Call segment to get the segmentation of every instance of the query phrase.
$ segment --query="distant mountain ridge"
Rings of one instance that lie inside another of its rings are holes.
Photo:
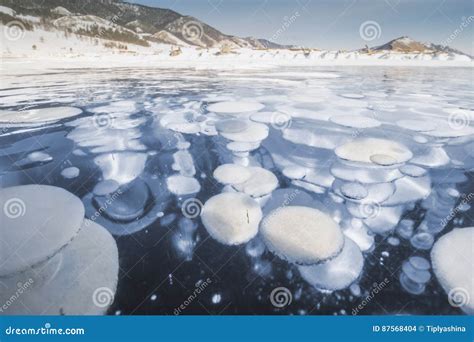
[[[0,13],[0,22],[6,24],[12,21],[22,21],[26,30],[34,30],[36,26],[40,25],[47,29],[57,29],[66,33],[105,39],[112,41],[108,45],[124,47],[123,42],[148,47],[151,42],[168,44],[180,47],[217,48],[230,52],[239,48],[262,49],[299,49],[309,53],[313,49],[305,49],[290,45],[282,45],[268,40],[251,37],[244,38],[226,34],[191,16],[187,16],[168,9],[158,8],[124,2],[119,0],[0,0],[0,7],[4,6]],[[385,44],[375,47],[356,50],[356,54],[386,53],[391,54],[421,54],[435,56],[441,54],[466,56],[472,59],[470,55],[449,47],[430,43],[422,43],[405,36],[391,40]],[[34,17],[36,22],[32,21]]]
[[[403,36],[392,40],[385,44],[375,47],[374,47],[369,50],[376,51],[391,51],[405,53],[453,53],[467,56],[472,57],[467,54],[455,49],[451,48],[448,46],[439,45],[431,43],[423,43],[416,41],[411,38],[407,36]]]
[[[0,5],[8,7],[20,14],[38,16],[50,21],[58,19],[62,16],[68,16],[72,18],[79,16],[88,16],[88,21],[93,16],[97,17],[97,27],[104,24],[100,19],[110,22],[109,26],[114,26],[114,30],[121,26],[121,31],[129,30],[128,34],[138,36],[142,39],[171,44],[196,46],[204,48],[220,47],[224,45],[234,48],[244,47],[257,49],[274,48],[287,48],[288,46],[281,45],[261,39],[251,38],[242,38],[225,34],[201,21],[193,17],[182,15],[172,10],[128,3],[117,0],[99,0],[95,1],[89,0],[80,1],[66,0],[46,0],[37,2],[30,0],[0,0]],[[64,23],[78,24],[78,20],[71,19],[69,20],[63,19]],[[85,34],[85,27],[80,34]]]

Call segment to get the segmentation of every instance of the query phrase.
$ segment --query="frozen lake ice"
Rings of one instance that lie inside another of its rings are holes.
[[[356,67],[315,67],[228,71],[136,68],[52,70],[45,74],[4,75],[0,91],[0,189],[2,248],[0,255],[0,299],[7,301],[15,291],[24,271],[35,281],[24,300],[35,302],[35,295],[50,296],[55,303],[48,314],[99,313],[108,309],[108,314],[171,314],[187,300],[183,314],[354,314],[354,309],[364,302],[356,314],[458,314],[472,311],[473,252],[456,238],[435,247],[439,238],[458,227],[472,243],[474,227],[474,99],[472,95],[472,68]],[[70,206],[58,197],[13,187],[37,183],[62,188],[82,200]],[[90,283],[70,288],[84,263],[97,257],[101,262],[87,271],[88,276],[103,275]],[[50,237],[28,242],[32,227],[57,212],[64,214],[42,228]],[[62,309],[54,291],[44,290],[56,279],[66,284],[60,295],[68,299]],[[291,300],[281,305],[272,298],[276,288],[283,288]],[[88,305],[94,289],[102,291],[108,301]],[[87,237],[105,240],[103,250],[88,248]],[[458,259],[471,260],[449,270],[445,262]],[[26,246],[21,262],[10,246]],[[9,307],[22,315],[29,313],[14,303]],[[21,226],[18,234],[6,234],[8,228]],[[459,304],[459,295],[466,295],[472,302]],[[190,302],[188,297],[199,287],[200,295]],[[116,245],[103,233],[107,230],[114,238]],[[75,212],[74,222],[63,219]],[[59,218],[64,222],[64,230],[58,230]]]

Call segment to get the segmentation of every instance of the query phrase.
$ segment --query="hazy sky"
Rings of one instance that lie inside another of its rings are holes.
[[[225,33],[240,36],[250,36],[269,39],[282,44],[294,44],[329,49],[353,49],[363,47],[366,43],[370,46],[379,45],[397,37],[407,35],[422,42],[445,43],[466,52],[473,54],[474,27],[474,0],[130,0],[150,6],[171,9],[180,13],[193,16]],[[375,29],[375,37],[370,35],[370,30],[366,30],[365,41],[360,35],[360,26],[367,21],[376,22],[367,24]],[[288,25],[285,29],[285,21]]]

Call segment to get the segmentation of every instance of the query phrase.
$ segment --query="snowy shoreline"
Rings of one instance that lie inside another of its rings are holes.
[[[181,69],[185,68],[198,69],[221,69],[225,70],[234,69],[268,69],[280,67],[399,67],[456,67],[473,68],[472,61],[411,60],[382,60],[373,58],[355,59],[333,59],[329,60],[319,59],[303,59],[295,57],[294,59],[276,59],[253,57],[239,55],[195,57],[183,56],[172,57],[160,55],[145,55],[129,56],[109,54],[111,55],[65,56],[59,57],[55,56],[29,57],[2,57],[0,67],[2,74],[19,74],[34,71],[56,69],[88,68],[99,69],[134,67],[145,67],[161,69]]]

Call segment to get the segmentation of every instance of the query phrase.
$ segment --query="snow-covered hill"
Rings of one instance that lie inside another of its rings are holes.
[[[109,0],[107,10],[128,11],[120,17],[108,15],[104,17],[104,8],[96,7],[77,7],[78,2],[74,2],[76,7],[65,8],[64,0],[45,0],[45,6],[25,11],[18,4],[25,0],[0,0],[0,4],[8,2],[14,3],[14,8],[0,5],[0,29],[7,34],[1,37],[0,55],[3,59],[23,57],[34,58],[101,58],[105,56],[153,56],[154,60],[179,62],[200,61],[216,65],[230,63],[245,65],[256,63],[293,65],[298,64],[388,65],[399,64],[426,65],[451,65],[472,66],[472,57],[453,49],[429,43],[421,43],[407,37],[400,37],[380,46],[347,52],[297,48],[277,45],[268,41],[249,37],[241,38],[224,34],[192,17],[182,16],[173,11],[157,9]],[[152,15],[158,15],[156,30],[149,28]],[[87,13],[95,9],[101,16]]]

